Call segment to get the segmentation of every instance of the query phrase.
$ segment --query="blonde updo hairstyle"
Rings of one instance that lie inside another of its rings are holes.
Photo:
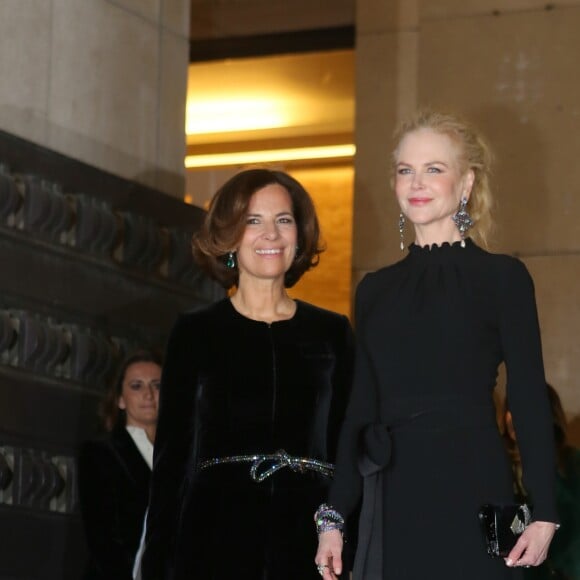
[[[394,137],[395,146],[392,157],[393,172],[395,171],[399,146],[403,138],[408,134],[421,129],[429,129],[441,134],[447,135],[458,147],[460,167],[462,174],[470,169],[474,172],[474,182],[466,209],[475,223],[469,231],[469,236],[482,245],[487,248],[489,239],[493,226],[491,213],[493,204],[493,199],[490,186],[491,167],[493,160],[493,155],[487,143],[475,128],[465,121],[457,116],[428,109],[421,109],[415,115],[401,124],[396,131]]]

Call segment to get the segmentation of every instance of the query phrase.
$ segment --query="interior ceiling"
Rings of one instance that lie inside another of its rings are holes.
[[[186,125],[188,145],[197,146],[224,143],[232,144],[258,140],[263,142],[291,138],[320,138],[325,135],[328,140],[344,140],[345,135],[352,136],[354,124],[354,54],[351,49],[323,52],[226,60],[190,64],[189,70]]]

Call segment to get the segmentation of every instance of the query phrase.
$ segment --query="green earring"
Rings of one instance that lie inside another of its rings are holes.
[[[234,269],[236,265],[235,262],[235,253],[233,252],[229,252],[227,256],[226,265],[226,267],[230,269]]]

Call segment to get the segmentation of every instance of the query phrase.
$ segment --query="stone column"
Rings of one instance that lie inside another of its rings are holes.
[[[0,128],[46,147],[126,178],[131,179],[179,197],[184,194],[185,108],[187,81],[189,19],[189,0],[3,0],[0,4]]]
[[[357,0],[356,76],[356,131],[355,188],[353,224],[353,288],[365,273],[401,258],[398,234],[398,209],[391,185],[390,154],[393,132],[398,122],[412,112],[417,104],[418,29],[417,0]]]

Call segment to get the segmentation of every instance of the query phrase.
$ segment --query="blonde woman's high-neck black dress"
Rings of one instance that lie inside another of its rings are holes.
[[[353,393],[340,439],[336,473],[328,501],[341,512],[349,514],[364,495],[354,580],[512,580],[521,572],[507,567],[502,559],[492,559],[487,555],[476,514],[484,503],[513,503],[511,470],[497,426],[492,395],[500,362],[505,361],[507,372],[507,392],[522,453],[526,486],[531,492],[535,520],[558,521],[554,501],[554,461],[551,422],[546,390],[533,284],[525,266],[515,258],[487,253],[468,240],[465,249],[458,243],[423,248],[413,245],[404,260],[365,277],[357,289],[356,314],[357,350]]]

